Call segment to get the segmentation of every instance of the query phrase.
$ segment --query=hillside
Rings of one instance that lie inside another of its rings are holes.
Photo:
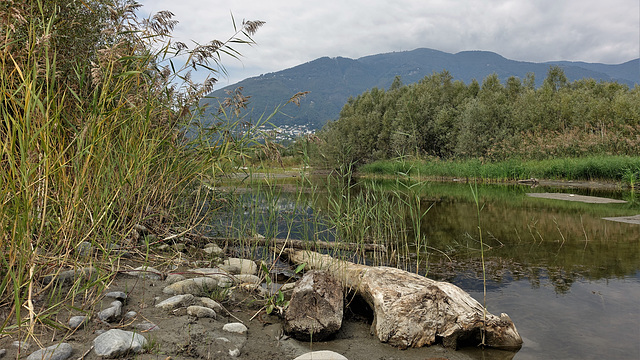
[[[285,114],[280,114],[271,120],[274,125],[307,125],[313,129],[322,127],[327,121],[336,119],[347,99],[374,87],[388,89],[395,76],[400,75],[404,84],[416,82],[428,75],[446,70],[456,79],[468,83],[474,79],[480,82],[488,75],[496,73],[501,81],[505,81],[513,75],[523,80],[528,72],[534,73],[537,85],[541,85],[550,66],[557,65],[563,69],[569,81],[585,78],[607,81],[615,81],[632,86],[640,83],[640,59],[616,65],[567,61],[538,63],[509,60],[493,52],[481,51],[466,51],[453,54],[431,49],[420,48],[412,51],[388,53],[368,56],[357,59],[323,57],[295,67],[246,79],[238,83],[212,92],[203,102],[211,102],[215,104],[226,95],[225,90],[244,87],[243,94],[251,96],[248,117],[254,121],[264,113],[268,116],[276,106],[283,104],[294,94],[300,91],[310,91],[299,107],[289,106],[284,109]]]

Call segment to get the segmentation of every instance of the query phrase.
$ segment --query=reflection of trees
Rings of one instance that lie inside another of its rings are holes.
[[[637,272],[640,261],[640,226],[604,221],[597,215],[587,214],[579,210],[545,208],[544,203],[525,202],[519,207],[494,202],[486,204],[481,213],[481,226],[485,235],[485,256],[510,264],[508,271],[516,278],[523,276],[529,279],[533,286],[539,286],[541,278],[548,277],[558,292],[566,292],[577,278],[597,279],[628,276]],[[475,239],[477,232],[477,222],[468,220],[474,218],[476,209],[472,204],[452,201],[448,203],[441,202],[429,212],[423,233],[428,234],[430,246],[440,249],[455,249],[448,252],[449,256],[470,265],[479,257],[479,244]],[[498,269],[490,275],[499,282],[503,276]],[[530,204],[538,204],[537,208]],[[494,264],[488,264],[489,269]]]
[[[310,239],[323,236],[323,240],[334,240],[328,235],[335,235],[344,241],[375,242],[387,245],[387,252],[371,259],[372,264],[384,264],[414,271],[417,263],[421,272],[428,270],[428,276],[436,279],[452,281],[462,273],[470,279],[482,279],[475,205],[446,196],[420,196],[420,209],[408,205],[406,194],[399,191],[394,192],[380,186],[334,189],[321,193],[289,193],[280,189],[243,194],[233,208],[240,207],[240,217],[251,217],[253,227],[245,230],[249,233],[259,232],[266,236],[290,231],[293,238]],[[481,225],[484,236],[487,280],[499,287],[510,281],[527,279],[535,289],[548,281],[558,293],[567,293],[575,281],[581,278],[593,280],[615,277],[623,277],[635,274],[640,263],[640,226],[603,221],[601,210],[614,211],[618,208],[580,204],[576,207],[556,208],[548,206],[546,202],[531,201],[513,188],[505,188],[510,202],[491,196],[481,211]],[[411,217],[412,211],[422,213],[435,204],[420,221],[422,225],[420,233],[425,239],[417,258]],[[337,204],[343,194],[349,201],[340,202],[340,206],[331,206],[330,197]],[[431,191],[435,185],[421,185],[420,193]],[[586,211],[584,205],[599,211]],[[234,219],[233,224],[241,223],[240,219]],[[338,222],[342,226],[340,231],[336,230]],[[326,219],[334,215],[333,222]]]
[[[569,292],[573,283],[581,278],[586,278],[585,273],[575,269],[569,270],[560,267],[552,266],[524,265],[511,260],[498,257],[487,257],[485,263],[487,281],[492,288],[498,288],[508,285],[511,281],[528,280],[533,288],[539,288],[543,282],[547,281],[553,286],[556,293],[565,294]],[[453,282],[468,288],[473,287],[472,283],[482,284],[482,262],[478,259],[471,258],[469,259],[448,261],[443,259],[430,263],[428,276],[434,280]]]

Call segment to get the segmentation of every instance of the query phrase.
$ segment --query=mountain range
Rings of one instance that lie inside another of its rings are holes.
[[[484,78],[495,73],[503,83],[512,75],[523,80],[528,73],[535,73],[536,85],[541,85],[551,65],[561,67],[569,81],[585,78],[592,78],[599,81],[615,81],[632,87],[640,83],[640,58],[616,65],[596,63],[560,61],[540,63],[510,60],[496,53],[485,51],[465,51],[453,54],[426,48],[420,48],[410,51],[386,53],[368,56],[357,59],[324,57],[284,70],[249,78],[211,93],[201,102],[216,105],[227,96],[226,90],[242,87],[244,96],[250,96],[246,119],[255,122],[262,116],[269,116],[277,106],[285,104],[290,97],[298,92],[309,91],[298,107],[292,104],[286,106],[269,121],[276,126],[293,125],[305,125],[312,129],[318,129],[328,121],[337,119],[340,111],[350,96],[354,97],[374,87],[388,89],[396,76],[400,76],[404,84],[414,83],[428,75],[446,70],[457,80],[469,83],[474,79],[481,83]]]

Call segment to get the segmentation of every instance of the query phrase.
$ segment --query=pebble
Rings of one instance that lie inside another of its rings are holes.
[[[205,245],[205,246],[203,249],[204,252],[210,255],[214,254],[215,255],[219,255],[223,253],[223,251],[217,244],[209,243]]]
[[[23,351],[27,351],[30,346],[31,345],[27,342],[15,341],[12,344],[12,346],[20,349]]]
[[[199,318],[211,318],[216,319],[216,313],[213,309],[206,307],[192,305],[194,306],[189,306],[187,309],[187,314]]]
[[[240,323],[228,323],[223,326],[223,330],[228,332],[242,334],[246,333],[248,329],[247,328],[244,324]]]
[[[132,319],[136,317],[137,316],[137,312],[133,311],[128,311],[128,312],[124,314],[124,318],[127,319]]]
[[[59,344],[55,344],[43,349],[37,350],[27,357],[27,360],[44,360],[42,359],[51,360],[64,360],[70,357],[73,351],[73,349],[71,345],[67,343],[61,343]]]
[[[201,304],[206,307],[211,309],[217,312],[221,312],[225,309],[219,303],[214,300],[210,298],[204,297],[200,297],[202,298],[198,298]]]
[[[220,268],[214,267],[212,268],[198,268],[190,270],[188,272],[198,276],[204,276],[219,275],[228,276],[229,274],[228,272]]]
[[[59,283],[63,283],[70,282],[79,277],[83,277],[89,279],[97,273],[96,269],[92,267],[86,267],[80,269],[63,271],[58,274],[52,274],[44,276],[42,280],[45,285],[46,285],[53,281],[58,284]]]
[[[78,246],[76,250],[81,257],[87,257],[92,255],[93,249],[92,244],[86,241],[82,241]]]
[[[127,294],[121,291],[111,291],[113,292],[109,292],[104,295],[106,297],[112,298],[119,301],[123,303],[127,300]]]
[[[68,326],[72,329],[77,329],[83,326],[89,320],[89,316],[85,315],[79,315],[77,316],[73,316],[69,319],[68,324]]]
[[[188,279],[171,284],[167,286],[163,289],[163,293],[171,295],[182,294],[208,295],[215,289],[221,287],[225,288],[230,286],[234,283],[228,277],[224,276],[218,277],[199,277],[191,279]]]
[[[183,306],[194,299],[194,296],[191,294],[184,294],[182,295],[176,295],[165,300],[155,305],[156,308],[160,308],[164,310],[172,310],[177,308]]]
[[[113,301],[110,307],[101,311],[97,314],[98,318],[103,321],[110,322],[116,321],[121,314],[122,310],[122,303],[119,301]]]
[[[143,279],[156,280],[162,280],[162,273],[152,267],[148,266],[141,266],[136,268],[131,271],[125,272],[128,275],[132,276],[136,276]]]
[[[104,357],[115,357],[130,352],[139,353],[143,351],[143,347],[146,345],[147,341],[145,337],[137,333],[118,329],[112,329],[94,338],[94,350],[96,355]]]
[[[306,353],[295,358],[294,360],[349,360],[342,355],[335,352],[326,350],[316,351]]]
[[[238,283],[242,284],[243,283],[256,284],[260,284],[263,282],[262,281],[258,276],[249,274],[237,274],[239,275],[235,275],[235,278]]]
[[[247,274],[256,275],[258,269],[257,265],[254,261],[246,259],[233,258],[229,258],[225,260],[219,267],[224,270],[231,274],[237,275],[238,274]]]
[[[155,324],[151,322],[147,321],[144,321],[133,326],[137,329],[143,331],[154,331],[159,330],[159,327]]]
[[[172,284],[186,279],[183,275],[179,274],[171,274],[167,276],[165,280],[168,284]]]
[[[0,358],[4,357],[6,354],[6,349],[0,349]]]

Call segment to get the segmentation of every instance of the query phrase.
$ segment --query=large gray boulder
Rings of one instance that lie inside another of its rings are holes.
[[[333,334],[339,330],[342,324],[344,302],[342,285],[325,271],[312,271],[307,273],[297,284],[293,291],[289,306],[285,312],[284,330],[296,339],[307,341],[319,341]]]

